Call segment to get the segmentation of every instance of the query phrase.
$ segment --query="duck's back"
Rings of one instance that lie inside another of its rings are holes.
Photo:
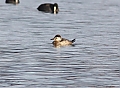
[[[53,5],[54,4],[46,3],[44,4],[42,4],[37,8],[39,11],[50,12],[52,13],[53,12],[52,9],[54,8]]]
[[[72,43],[73,42],[67,39],[65,39],[63,38],[61,42],[60,42],[62,46],[67,45],[71,45]]]
[[[53,41],[53,45],[56,46],[63,46],[72,45],[73,42],[68,40],[69,39],[65,39],[63,37],[61,41]]]

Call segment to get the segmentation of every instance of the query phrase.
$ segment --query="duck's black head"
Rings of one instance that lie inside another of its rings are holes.
[[[58,4],[56,3],[54,3],[54,7],[55,5],[58,9]]]
[[[54,8],[54,13],[58,13],[59,11],[58,4],[56,3],[53,4]]]
[[[59,35],[55,35],[54,38],[50,39],[53,40],[57,38],[60,38],[61,40],[61,36],[58,34]]]
[[[57,35],[54,36],[56,37],[61,37],[59,34]]]

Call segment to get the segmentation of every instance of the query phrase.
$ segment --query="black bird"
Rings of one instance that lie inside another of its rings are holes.
[[[5,3],[17,4],[21,2],[18,0],[6,0]]]
[[[41,4],[37,9],[40,11],[47,12],[45,13],[50,13],[57,14],[59,10],[58,5],[57,3],[52,4],[50,3],[43,3],[45,4]]]

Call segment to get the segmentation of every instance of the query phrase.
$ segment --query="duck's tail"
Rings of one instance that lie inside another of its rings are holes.
[[[73,44],[75,41],[75,39],[73,39],[72,42]]]

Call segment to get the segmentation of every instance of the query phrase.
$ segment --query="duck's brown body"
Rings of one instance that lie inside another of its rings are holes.
[[[63,46],[72,45],[73,43],[74,41],[75,43],[75,39],[71,40],[71,41],[67,39],[63,38],[59,35],[57,35],[52,39],[50,40],[55,40],[51,43],[56,47],[60,47]]]

